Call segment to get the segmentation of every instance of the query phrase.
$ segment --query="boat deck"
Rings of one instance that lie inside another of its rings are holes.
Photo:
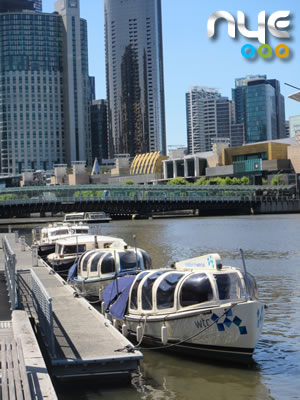
[[[58,378],[66,379],[104,375],[128,374],[136,369],[143,356],[139,351],[129,352],[123,349],[131,343],[115,329],[108,320],[84,299],[76,296],[74,290],[57,274],[40,259],[39,265],[32,268],[52,298],[52,306],[54,321],[54,328],[56,356],[49,355],[52,374]],[[32,253],[28,247],[23,252],[19,243],[15,243],[14,235],[7,235],[13,251],[16,253],[18,271],[31,268],[32,263]],[[28,312],[32,314],[31,300],[24,292],[21,299],[23,308]]]

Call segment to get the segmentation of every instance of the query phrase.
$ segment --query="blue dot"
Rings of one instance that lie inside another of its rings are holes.
[[[254,57],[256,51],[253,45],[249,44],[245,44],[241,49],[241,54],[246,58],[250,58]],[[248,49],[250,49],[250,52],[247,52]]]

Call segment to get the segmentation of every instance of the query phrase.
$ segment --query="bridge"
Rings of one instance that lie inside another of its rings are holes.
[[[245,186],[237,185],[224,186],[212,185],[124,185],[119,186],[101,185],[82,185],[78,186],[33,186],[21,188],[8,188],[0,190],[0,216],[5,218],[27,216],[33,213],[42,213],[50,212],[54,214],[61,212],[88,211],[104,211],[114,216],[124,216],[136,214],[151,216],[153,213],[183,210],[197,210],[202,215],[232,213],[245,214],[254,213],[269,204],[275,206],[284,202],[289,204],[289,211],[299,212],[299,199],[294,185],[278,186],[255,186],[249,185]]]

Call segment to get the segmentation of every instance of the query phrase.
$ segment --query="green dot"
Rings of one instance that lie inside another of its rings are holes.
[[[272,49],[270,45],[266,44],[263,44],[259,46],[258,50],[258,54],[263,58],[269,58],[272,54]],[[265,53],[263,53],[263,49],[267,49],[268,51]]]

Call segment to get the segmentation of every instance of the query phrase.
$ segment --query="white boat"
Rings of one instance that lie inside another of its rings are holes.
[[[110,284],[105,290],[104,296],[105,308],[116,324],[122,327],[123,335],[128,333],[134,337],[138,343],[147,343],[156,348],[168,348],[203,357],[218,358],[228,358],[243,361],[251,358],[262,330],[264,315],[264,306],[257,298],[255,279],[247,273],[247,286],[245,279],[245,274],[236,268],[222,265],[219,254],[210,254],[205,256],[198,257],[175,263],[172,268],[147,271],[142,272],[132,279],[128,293],[127,299],[121,294],[117,296],[120,291],[116,288],[116,283]],[[120,277],[117,282],[118,287],[123,287]]]
[[[75,213],[66,214],[64,218],[64,222],[79,223],[77,222],[88,223],[107,223],[111,221],[111,219],[109,215],[104,212],[79,212],[77,213],[73,212]]]
[[[85,252],[74,266],[70,268],[68,280],[73,287],[83,296],[89,298],[98,298],[103,301],[103,292],[105,287],[119,276],[130,275],[136,274],[141,271],[152,268],[152,262],[150,256],[142,249],[125,246],[122,248],[96,249]]]
[[[77,258],[88,250],[110,248],[111,246],[124,248],[127,244],[123,239],[118,238],[109,236],[97,235],[76,235],[61,239],[56,241],[55,248],[55,252],[48,255],[47,257],[47,261],[51,266],[55,270],[59,272],[67,272],[70,266],[73,265]]]
[[[59,223],[53,223],[39,229],[33,229],[33,244],[38,245],[38,254],[42,257],[54,252],[55,248],[55,244],[57,240],[65,238],[70,236],[82,234],[89,234],[90,230],[89,226],[81,224]],[[39,239],[36,238],[39,237]]]

